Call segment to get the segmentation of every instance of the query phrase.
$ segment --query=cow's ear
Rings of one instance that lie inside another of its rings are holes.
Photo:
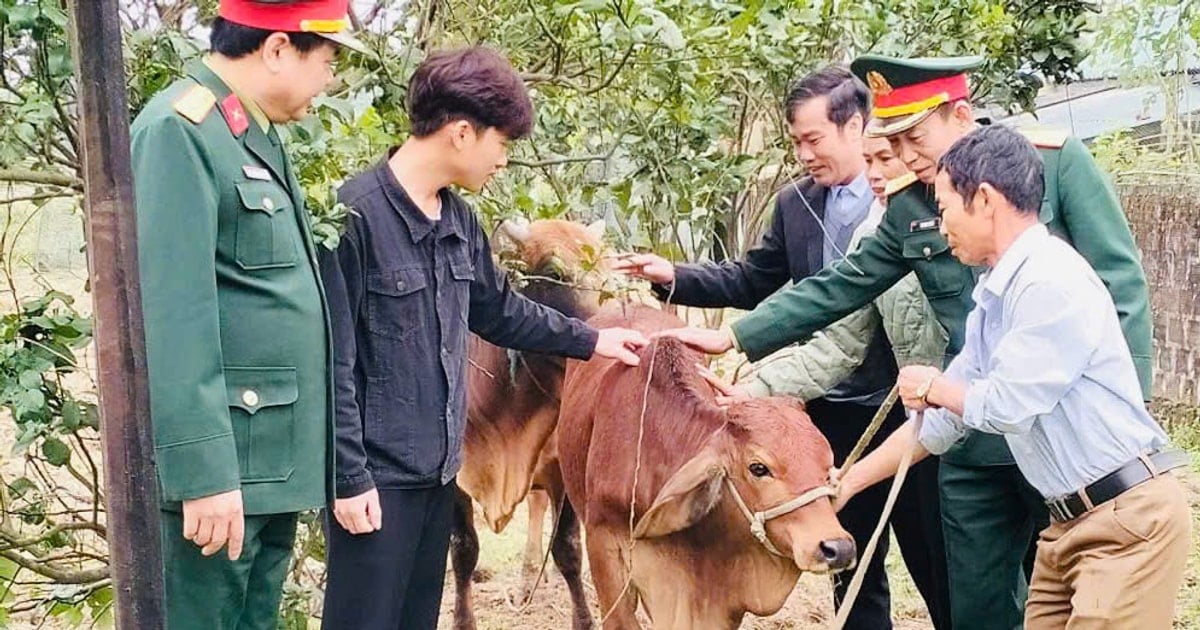
[[[725,471],[717,449],[711,444],[682,466],[667,482],[657,496],[654,503],[638,522],[634,531],[635,538],[650,538],[664,536],[687,528],[695,524],[712,510],[720,499]]]

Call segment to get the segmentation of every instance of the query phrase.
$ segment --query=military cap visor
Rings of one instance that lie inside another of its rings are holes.
[[[362,53],[369,53],[369,49],[351,34],[348,16],[349,0],[220,0],[219,15],[228,21],[245,26],[273,31],[312,33],[326,38],[338,44]]]
[[[872,94],[872,119],[867,123],[866,133],[867,137],[886,137],[908,130],[920,123],[941,105],[970,97],[966,73],[982,65],[983,59],[979,57],[927,58],[900,59],[875,55],[863,55],[850,64],[852,72],[869,87]]]

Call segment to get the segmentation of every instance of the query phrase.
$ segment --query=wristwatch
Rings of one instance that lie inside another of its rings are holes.
[[[930,404],[927,398],[934,382],[941,374],[935,373],[928,378],[915,392],[921,403],[929,406]]]

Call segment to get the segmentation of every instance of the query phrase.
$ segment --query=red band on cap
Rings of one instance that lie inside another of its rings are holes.
[[[935,96],[945,94],[948,98],[947,102],[968,98],[969,90],[966,73],[950,76],[893,89],[886,94],[874,94],[874,108],[886,110],[925,101]]]
[[[347,15],[349,0],[313,0],[290,3],[268,3],[251,0],[220,0],[219,16],[236,24],[273,31],[294,32],[303,32],[302,21],[340,21]]]

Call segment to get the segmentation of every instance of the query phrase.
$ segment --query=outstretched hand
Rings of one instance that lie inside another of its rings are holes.
[[[607,328],[600,330],[594,352],[595,355],[618,360],[629,366],[638,366],[641,360],[635,352],[649,343],[645,336],[634,330],[623,328]]]
[[[752,397],[745,389],[723,379],[706,366],[697,364],[697,368],[702,377],[712,386],[716,393],[715,402],[721,406],[727,406],[748,400]]]
[[[688,327],[663,330],[653,334],[652,338],[668,337],[677,339],[688,346],[708,354],[722,354],[733,348],[732,334],[726,330],[716,330]]]
[[[644,279],[657,284],[669,284],[675,280],[675,269],[673,264],[663,257],[653,254],[619,254],[611,257],[611,270],[633,277]]]

